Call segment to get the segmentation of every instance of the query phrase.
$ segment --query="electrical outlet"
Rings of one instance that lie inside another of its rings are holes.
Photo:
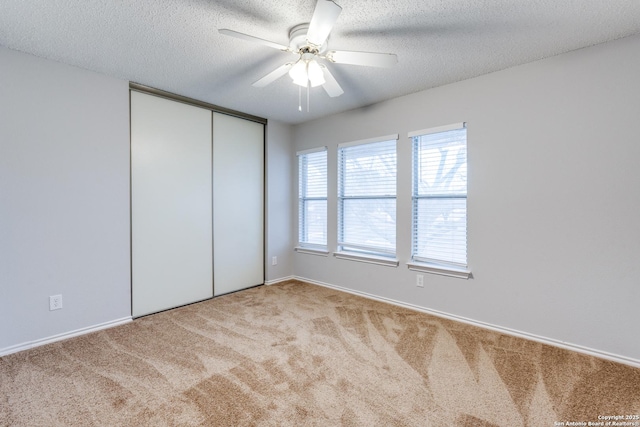
[[[424,287],[424,276],[422,275],[417,275],[417,278],[416,283],[417,287]]]
[[[273,256],[272,259],[272,264],[273,266],[277,265],[277,256]]]
[[[54,295],[49,297],[49,301],[50,311],[62,309],[63,308],[62,299],[62,295]]]

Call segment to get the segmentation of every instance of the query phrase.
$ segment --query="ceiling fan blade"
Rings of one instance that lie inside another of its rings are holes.
[[[381,67],[391,67],[398,63],[397,55],[393,54],[350,51],[331,51],[325,56],[328,60],[335,63],[366,66]]]
[[[326,40],[341,12],[342,8],[331,0],[318,0],[311,20],[307,34],[307,40],[311,43],[317,46],[322,46]]]
[[[276,43],[266,40],[252,36],[242,33],[227,29],[218,29],[219,33],[229,36],[244,40],[257,43],[280,50],[289,51],[289,47]]]
[[[322,66],[323,74],[325,81],[323,87],[327,93],[331,97],[335,97],[339,96],[345,92],[343,90],[326,66]]]
[[[286,74],[290,69],[293,65],[293,63],[286,63],[260,79],[252,84],[252,86],[257,87],[264,87],[269,84]]]

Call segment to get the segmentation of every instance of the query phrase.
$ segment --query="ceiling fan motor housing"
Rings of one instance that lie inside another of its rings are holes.
[[[310,43],[307,39],[307,35],[309,27],[309,23],[304,23],[294,26],[290,31],[289,36],[290,42],[289,47],[294,52],[298,52],[301,54],[311,53],[315,55],[322,54],[327,51],[328,46],[326,41],[320,46],[316,46]]]

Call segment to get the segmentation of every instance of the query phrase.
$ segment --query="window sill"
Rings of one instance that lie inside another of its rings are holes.
[[[294,248],[295,251],[299,253],[326,257],[329,255],[329,251],[325,249],[306,247],[299,247],[299,246]]]
[[[357,254],[349,252],[334,252],[334,257],[346,260],[362,262],[391,267],[396,267],[400,264],[397,259],[368,255]]]
[[[449,266],[445,266],[434,264],[424,263],[412,261],[407,263],[408,268],[413,271],[423,272],[428,273],[441,275],[459,278],[468,279],[471,277],[471,271],[466,269],[461,268],[457,268]]]

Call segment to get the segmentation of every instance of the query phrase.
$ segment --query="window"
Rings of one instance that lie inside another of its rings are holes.
[[[396,257],[396,150],[397,135],[372,140],[354,142],[338,145],[338,250],[350,252],[356,255],[371,256]]]
[[[326,250],[327,240],[327,155],[326,146],[320,149],[310,150],[298,153],[299,175],[299,247]]]
[[[460,275],[468,277],[467,266],[467,147],[466,138],[467,134],[465,123],[440,128],[410,133],[413,145],[413,192],[412,196],[413,208],[412,257],[417,263],[435,264],[442,274]]]

